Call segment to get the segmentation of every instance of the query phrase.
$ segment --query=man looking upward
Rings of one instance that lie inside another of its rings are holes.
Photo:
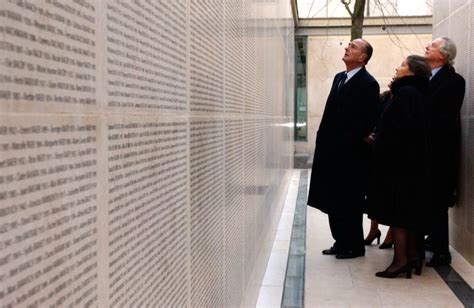
[[[432,266],[446,265],[451,263],[451,256],[449,250],[448,208],[454,206],[457,196],[460,156],[460,140],[461,136],[460,113],[465,93],[465,81],[463,77],[455,72],[453,65],[457,50],[454,42],[449,37],[441,37],[432,41],[425,49],[425,56],[432,69],[432,75],[430,81],[432,96],[429,112],[431,125],[429,130],[431,147],[430,153],[431,157],[430,167],[431,175],[432,193],[431,197],[432,207],[431,213],[427,213],[430,220],[429,236],[433,252],[433,258],[425,265]]]
[[[367,71],[365,67],[372,55],[373,48],[368,42],[362,39],[355,39],[349,43],[342,58],[346,67],[346,71],[338,73],[334,79],[317,134],[316,143],[308,201],[308,205],[316,208],[328,214],[330,229],[335,242],[331,248],[321,251],[325,255],[334,255],[339,259],[348,259],[365,255],[365,250],[362,223],[363,208],[367,191],[370,147],[364,140],[372,131],[375,125],[379,100],[379,86],[377,82]]]

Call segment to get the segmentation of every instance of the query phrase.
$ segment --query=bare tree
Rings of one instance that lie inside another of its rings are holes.
[[[340,0],[342,4],[343,4],[350,15],[351,19],[351,41],[358,38],[361,38],[363,33],[364,12],[365,8],[366,0],[355,0],[353,11],[351,10],[350,5],[353,0]]]

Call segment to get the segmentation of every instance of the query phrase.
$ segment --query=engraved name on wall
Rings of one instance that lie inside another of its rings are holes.
[[[261,191],[264,186],[267,127],[273,120],[262,123],[264,90],[278,89],[266,98],[268,109],[278,113],[282,108],[273,108],[273,100],[281,91],[268,82],[266,74],[277,74],[278,66],[273,66],[272,47],[260,49],[261,38],[266,32],[258,28],[259,10],[265,10],[265,1],[241,0],[175,0],[171,1],[79,0],[2,0],[0,9],[0,307],[136,306],[167,307],[205,306],[210,307],[239,306],[249,281],[267,225]],[[275,148],[282,140],[273,140]],[[277,25],[268,19],[267,26]]]
[[[56,307],[90,305],[97,301],[97,199],[98,190],[97,167],[97,131],[95,123],[84,118],[76,122],[71,118],[59,118],[45,117],[41,120],[32,117],[20,124],[15,117],[2,116],[0,123],[0,217],[1,221],[0,228],[0,301],[4,307],[16,306],[23,307],[49,306]]]
[[[223,287],[223,244],[224,202],[224,149],[223,134],[224,126],[222,121],[210,119],[191,120],[190,137],[190,170],[191,200],[190,208],[191,212],[190,232],[191,240],[191,300],[193,305],[201,307],[220,307],[224,306]]]
[[[190,101],[191,111],[214,112],[224,112],[223,95],[223,77],[224,65],[223,50],[224,46],[223,33],[223,1],[219,0],[208,2],[193,0],[189,2],[190,8],[190,40]]]
[[[182,121],[170,122],[161,122],[157,120],[147,120],[133,121],[121,118],[108,124],[108,200],[109,270],[110,306],[143,306],[158,307],[187,305],[186,291],[187,281],[187,123]]]
[[[29,110],[45,108],[48,104],[55,108],[68,108],[72,105],[92,106],[97,104],[96,74],[97,66],[97,29],[96,5],[93,1],[89,2],[84,0],[66,1],[49,0],[35,1],[3,1],[0,10],[0,105],[2,109],[19,109],[21,105],[27,105]]]
[[[225,282],[224,286],[225,292],[225,306],[239,306],[243,288],[243,252],[244,248],[243,233],[243,205],[244,189],[243,180],[244,170],[243,149],[242,145],[244,141],[243,119],[230,119],[225,121],[225,199],[224,204],[225,208],[224,225],[224,260]]]
[[[224,55],[225,59],[224,64],[224,88],[225,110],[226,113],[243,113],[243,64],[243,32],[244,28],[242,23],[243,19],[243,3],[239,0],[226,0],[224,4],[224,16],[225,20],[224,37],[224,47],[225,45]]]
[[[249,279],[251,274],[254,262],[256,258],[256,223],[257,203],[256,184],[257,161],[256,150],[258,134],[256,127],[256,119],[245,119],[243,131],[244,139],[243,143],[244,159],[244,174],[243,179],[244,191],[243,236],[245,245],[243,253],[244,273],[244,281]]]
[[[186,25],[186,1],[117,1],[107,0],[106,5],[106,43],[107,59],[106,70],[108,105],[112,107],[120,107],[143,108],[152,110],[186,111],[186,68],[187,64]]]

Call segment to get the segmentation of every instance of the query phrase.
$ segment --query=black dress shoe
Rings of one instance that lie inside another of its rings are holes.
[[[391,249],[394,244],[392,243],[382,243],[379,247],[379,249]]]
[[[433,256],[431,260],[425,264],[427,267],[431,267],[444,266],[451,264],[451,255],[449,254],[433,254]]]
[[[324,255],[337,255],[339,251],[333,246],[328,249],[323,250],[322,253]]]
[[[404,266],[393,272],[389,272],[386,270],[382,272],[377,272],[375,275],[375,276],[383,278],[395,278],[399,276],[401,274],[405,274],[405,276],[408,280],[409,279],[411,278],[412,268],[411,264],[409,263]]]
[[[377,244],[380,244],[381,232],[382,231],[378,230],[377,231],[373,237],[372,238],[366,237],[368,238],[364,239],[364,244],[367,245],[371,245],[372,243],[375,239],[377,240]]]
[[[349,259],[358,257],[366,255],[365,254],[365,252],[354,252],[356,251],[348,250],[350,251],[346,251],[336,254],[336,258],[339,259]]]
[[[409,262],[411,268],[415,270],[415,274],[417,275],[421,275],[423,263],[423,260],[421,259],[417,259]]]

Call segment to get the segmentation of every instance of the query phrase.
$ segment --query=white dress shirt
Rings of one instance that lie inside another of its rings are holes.
[[[346,83],[359,71],[364,67],[359,67],[357,68],[356,68],[348,72],[346,72],[347,76],[347,80],[346,78],[345,82]]]
[[[440,67],[439,67],[432,69],[431,75],[429,79],[431,80],[440,70],[442,67],[441,65]]]

